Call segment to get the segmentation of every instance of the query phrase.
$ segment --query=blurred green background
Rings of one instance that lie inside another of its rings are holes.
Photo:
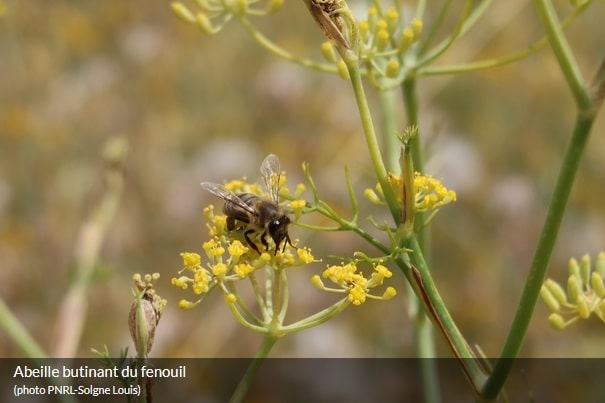
[[[373,186],[370,165],[349,83],[333,75],[317,72],[276,59],[258,46],[236,22],[211,38],[173,16],[168,2],[128,1],[82,1],[24,2],[5,1],[7,12],[0,20],[0,295],[40,344],[52,355],[56,345],[57,314],[68,287],[78,232],[101,195],[104,167],[100,151],[109,139],[124,136],[131,147],[124,167],[125,187],[116,218],[110,228],[89,292],[86,322],[77,356],[88,356],[105,343],[113,354],[131,343],[127,325],[133,272],[162,273],[156,290],[170,302],[158,327],[152,357],[253,357],[261,337],[238,326],[218,293],[193,311],[178,311],[177,300],[191,296],[169,285],[181,266],[180,251],[199,251],[206,235],[201,208],[218,201],[201,189],[198,182],[247,177],[256,181],[261,160],[271,151],[280,157],[291,187],[302,180],[301,163],[307,161],[323,198],[345,215],[349,214],[343,167],[348,165],[364,212],[379,220],[383,214],[361,196],[364,188]],[[480,73],[421,78],[419,82],[421,129],[430,158],[426,169],[458,193],[458,202],[442,210],[433,221],[433,268],[435,280],[451,312],[470,344],[478,344],[489,357],[498,355],[519,298],[574,115],[573,101],[550,52],[546,48],[521,62]],[[319,327],[286,338],[276,345],[272,356],[303,357],[415,357],[403,277],[398,272],[391,281],[400,294],[389,302],[370,301],[359,307],[351,307],[335,319]],[[549,276],[565,283],[568,257],[605,250],[605,163],[605,122],[601,114],[591,137],[551,264]],[[541,35],[534,10],[522,0],[495,4],[480,23],[435,64],[441,66],[509,54],[524,49]],[[539,302],[522,354],[526,357],[604,357],[603,324],[593,317],[559,333],[547,325],[548,310]],[[324,308],[335,299],[311,286],[309,279],[332,262],[324,256],[359,250],[373,253],[356,238],[341,233],[316,235],[292,226],[291,235],[325,261],[291,272],[291,321]],[[321,35],[301,2],[288,1],[276,16],[254,20],[266,35],[291,52],[320,60]],[[585,77],[589,80],[603,56],[605,3],[600,2],[566,30]],[[23,355],[5,333],[0,331],[0,357]],[[451,355],[438,337],[439,356]],[[429,10],[425,28],[438,10]],[[572,9],[561,4],[560,12],[567,15]],[[377,94],[368,88],[374,106]],[[452,9],[452,22],[460,10]]]

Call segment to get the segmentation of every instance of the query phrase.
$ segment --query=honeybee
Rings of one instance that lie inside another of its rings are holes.
[[[269,236],[275,244],[275,256],[283,241],[283,252],[288,244],[292,245],[288,232],[288,227],[290,219],[278,204],[278,195],[281,171],[279,159],[275,154],[269,154],[261,164],[260,171],[270,198],[267,199],[251,193],[233,193],[220,184],[202,181],[201,186],[206,190],[224,200],[223,212],[227,217],[227,227],[228,231],[241,230],[247,244],[259,254],[262,254],[252,238],[259,238],[266,251],[270,248],[266,238]]]

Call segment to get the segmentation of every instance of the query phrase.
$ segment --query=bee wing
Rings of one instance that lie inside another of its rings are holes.
[[[277,203],[278,201],[278,193],[280,180],[281,170],[280,162],[277,156],[273,154],[269,154],[264,160],[260,168],[260,171],[265,183],[266,188],[269,193],[272,200]]]
[[[243,209],[249,213],[256,216],[257,215],[256,211],[235,194],[227,189],[222,185],[210,182],[202,182],[200,185],[206,190],[211,193],[223,199],[224,200],[232,203]]]

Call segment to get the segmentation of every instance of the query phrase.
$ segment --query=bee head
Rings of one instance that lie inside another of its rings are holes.
[[[267,231],[273,240],[275,244],[275,255],[277,250],[283,241],[285,240],[284,249],[285,251],[286,244],[291,243],[288,233],[288,226],[290,223],[290,218],[286,214],[270,222],[267,227]]]

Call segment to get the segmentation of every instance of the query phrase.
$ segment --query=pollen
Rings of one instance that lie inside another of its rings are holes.
[[[194,281],[188,277],[184,276],[182,276],[178,278],[172,278],[171,280],[171,284],[184,290],[188,288],[188,283]]]
[[[249,248],[244,246],[240,241],[236,240],[235,239],[228,247],[228,251],[229,255],[235,258],[239,258],[240,257],[244,254],[249,251]]]
[[[183,266],[188,269],[193,270],[201,266],[201,256],[196,253],[184,252],[179,255],[182,257],[183,262]]]
[[[268,253],[267,252],[263,252],[259,257],[252,262],[255,268],[259,268],[264,266],[268,264],[271,260],[272,256]]]
[[[304,247],[306,248],[303,248],[297,249],[298,261],[302,264],[309,264],[313,262],[314,261],[314,257],[311,253],[311,249]]]
[[[202,246],[207,255],[209,259],[214,260],[218,260],[225,252],[225,248],[214,238],[206,242],[204,242]]]
[[[417,211],[426,211],[438,208],[450,203],[456,201],[457,197],[455,191],[449,190],[443,186],[442,182],[430,176],[416,173],[414,180],[415,196],[416,207]]]
[[[374,266],[374,269],[377,273],[378,274],[384,278],[390,278],[392,275],[392,273],[384,266],[380,264]]]
[[[218,215],[211,218],[211,222],[208,226],[209,230],[209,235],[212,237],[224,235],[227,231],[226,232],[226,227],[227,217],[224,215]]]
[[[289,267],[294,266],[295,262],[295,258],[294,257],[290,251],[289,247],[288,249],[287,248],[283,253],[280,249],[278,251],[275,258],[274,259],[275,264],[276,262],[277,267]]]
[[[194,277],[193,282],[192,288],[195,294],[201,294],[208,291],[208,287],[210,279],[209,273],[205,269],[201,269],[196,272]]]
[[[349,302],[350,300],[353,305],[360,305],[365,302],[366,298],[366,291],[361,285],[357,284],[350,289],[348,296]]]
[[[247,263],[239,263],[234,266],[234,271],[240,279],[244,278],[255,270],[254,266],[251,265]]]
[[[389,278],[393,275],[392,274],[386,267],[380,264],[374,266],[374,271],[371,275],[371,279],[369,287],[372,287],[382,285],[385,278]]]
[[[289,206],[294,212],[297,216],[301,214],[302,210],[305,206],[306,204],[305,200],[294,200],[289,203]]]
[[[316,287],[325,291],[346,293],[348,301],[357,306],[362,304],[369,298],[377,300],[386,300],[396,296],[396,290],[392,287],[388,287],[381,296],[369,292],[374,288],[383,284],[384,278],[389,278],[393,275],[383,264],[375,264],[373,268],[374,270],[369,279],[359,272],[355,262],[350,262],[346,264],[328,266],[322,274],[323,277],[328,279],[339,286],[340,289],[325,287],[318,276],[312,277],[312,282]]]
[[[213,266],[212,267],[212,271],[213,275],[219,278],[223,278],[226,274],[228,270],[228,268],[226,264],[222,263],[218,263]]]

